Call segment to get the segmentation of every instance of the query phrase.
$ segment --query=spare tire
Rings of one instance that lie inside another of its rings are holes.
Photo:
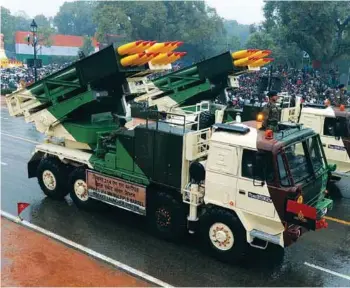
[[[211,113],[209,112],[211,111],[204,111],[200,113],[200,117],[198,125],[199,125],[199,130],[200,130],[211,127],[211,126],[215,124],[215,115]],[[192,126],[192,130],[197,130],[197,124],[193,124]],[[195,121],[198,121],[198,116],[196,116]]]
[[[205,169],[203,165],[200,162],[196,161],[190,164],[189,171],[191,181],[195,181],[195,183],[200,183],[200,182],[205,180]]]

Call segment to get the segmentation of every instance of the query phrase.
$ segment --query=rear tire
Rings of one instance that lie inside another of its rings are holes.
[[[48,157],[42,159],[39,164],[37,170],[37,176],[38,182],[44,194],[53,199],[62,200],[69,192],[67,185],[67,181],[68,171],[67,167],[59,160],[53,157]]]
[[[221,261],[231,263],[237,263],[243,258],[248,250],[249,246],[246,239],[246,231],[237,216],[226,210],[218,208],[211,208],[204,214],[200,220],[200,232],[204,250],[214,257]]]
[[[177,200],[170,194],[163,192],[156,192],[156,194],[152,200],[149,209],[148,221],[151,230],[156,236],[165,240],[177,241],[183,238],[186,232],[186,215],[183,206],[181,202]]]
[[[72,200],[78,208],[89,211],[101,211],[105,204],[89,197],[88,194],[86,179],[86,171],[84,167],[79,167],[74,169],[69,176],[69,184],[70,196]]]

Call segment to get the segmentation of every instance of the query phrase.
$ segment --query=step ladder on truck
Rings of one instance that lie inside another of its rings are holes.
[[[36,129],[50,137],[45,143],[37,145],[28,165],[28,178],[37,178],[40,186],[46,196],[61,200],[69,194],[75,204],[82,209],[100,211],[108,204],[146,217],[150,230],[161,238],[176,240],[188,233],[198,233],[206,251],[223,261],[237,261],[243,258],[249,247],[264,249],[270,244],[285,248],[298,240],[305,232],[326,228],[327,224],[324,217],[332,207],[333,202],[325,196],[329,173],[326,158],[313,159],[307,151],[301,155],[292,154],[296,146],[309,147],[318,155],[324,155],[319,135],[311,129],[289,123],[281,125],[279,133],[259,130],[257,121],[239,123],[219,123],[203,129],[193,129],[193,125],[199,125],[199,121],[189,121],[185,115],[151,110],[143,114],[132,115],[132,122],[125,118],[125,101],[120,93],[127,77],[142,73],[152,73],[151,65],[124,67],[121,60],[128,56],[120,55],[122,50],[111,45],[32,85],[17,93],[7,96],[7,105],[13,108],[11,115],[16,116],[24,115],[27,122],[34,122]],[[138,41],[127,44],[136,50]],[[23,94],[31,96],[24,100]],[[182,122],[172,120],[182,118]]]

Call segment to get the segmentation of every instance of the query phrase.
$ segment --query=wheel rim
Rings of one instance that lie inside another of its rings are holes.
[[[55,189],[57,184],[56,179],[53,173],[49,170],[45,170],[42,175],[42,179],[44,184],[47,189],[51,190],[51,191]]]
[[[81,179],[79,179],[74,182],[74,190],[75,194],[78,198],[79,200],[83,201],[87,201],[89,199],[88,195],[87,186],[85,181]]]
[[[156,211],[156,223],[159,229],[163,230],[166,229],[170,226],[171,222],[171,215],[169,211],[167,209],[163,208],[158,208]]]
[[[234,236],[232,230],[226,225],[222,223],[215,223],[210,227],[209,232],[209,237],[211,242],[214,247],[222,251],[226,251],[232,248],[234,244]]]

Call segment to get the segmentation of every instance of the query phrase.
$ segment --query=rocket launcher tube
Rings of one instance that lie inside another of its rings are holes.
[[[240,67],[249,65],[249,64],[254,62],[258,60],[260,58],[252,57],[245,57],[247,58],[240,59],[233,61],[234,66]]]
[[[147,48],[147,52],[160,53],[166,53],[167,51],[166,52],[167,47],[169,47],[171,43],[172,42],[163,42],[161,43],[157,43],[153,45],[153,46],[148,49]]]
[[[145,53],[138,53],[139,57],[140,58],[138,58],[133,61],[132,62],[132,66],[135,66],[140,64],[143,60],[147,58],[147,54]]]
[[[259,51],[259,49],[249,49],[245,50],[242,50],[235,52],[234,51],[231,55],[233,59],[238,59],[245,58],[252,55],[253,54]]]
[[[187,52],[176,52],[170,57],[170,61],[166,64],[168,64],[172,63],[178,60],[187,54]]]
[[[176,49],[180,46],[183,45],[184,42],[180,41],[171,41],[173,42],[169,42],[159,43],[155,44],[154,46],[147,50],[147,52],[156,52],[165,53],[170,52]]]
[[[140,54],[136,54],[128,56],[125,57],[120,60],[120,62],[123,67],[132,66],[135,61],[142,57],[143,54],[141,52]]]
[[[259,59],[256,61],[250,64],[249,66],[254,67],[258,67],[266,65],[274,60],[274,58],[263,58]]]
[[[153,59],[152,59],[151,63],[154,65],[160,65],[164,63],[162,62],[167,62],[168,58],[173,55],[173,52],[168,52],[170,53],[161,53],[156,57]]]
[[[138,66],[144,65],[145,64],[160,54],[161,53],[146,53],[146,57],[142,58],[142,59],[138,64]]]
[[[143,42],[139,44],[141,45],[136,46],[128,51],[128,53],[129,55],[139,53],[145,52],[145,51],[149,46],[152,42],[153,41],[143,41]]]
[[[180,41],[173,41],[175,42],[171,42],[171,44],[166,48],[165,46],[165,50],[167,50],[163,52],[170,52],[176,49],[180,46],[183,45],[184,42]]]
[[[253,57],[262,58],[267,56],[271,54],[272,51],[270,50],[263,50],[259,51],[251,55],[251,57]]]
[[[122,56],[128,54],[130,50],[131,51],[134,48],[138,46],[143,42],[144,42],[143,40],[139,40],[139,41],[132,42],[119,46],[117,49],[118,54]]]

